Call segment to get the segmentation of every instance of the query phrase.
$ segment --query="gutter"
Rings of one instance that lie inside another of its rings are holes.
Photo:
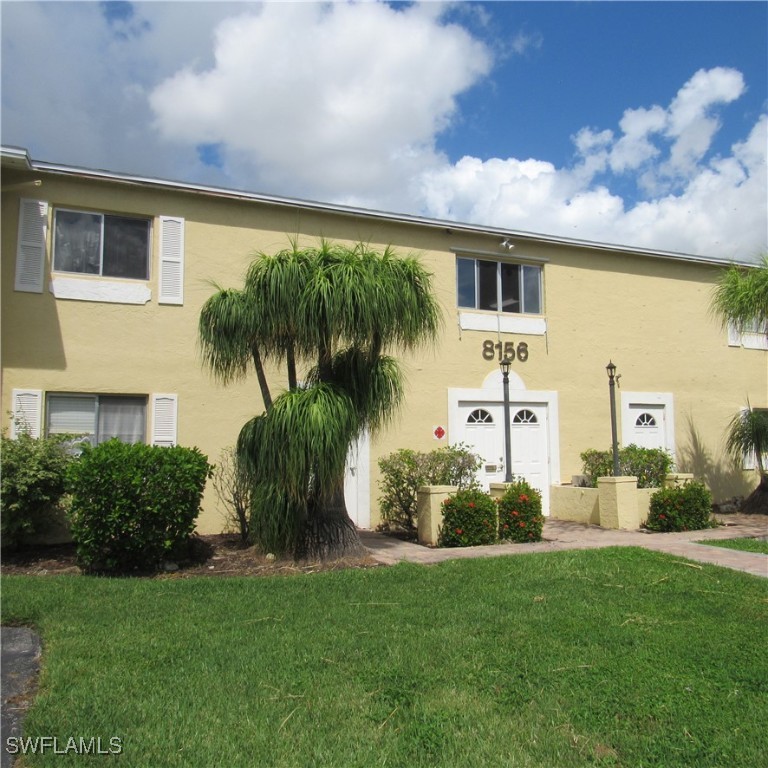
[[[140,186],[146,186],[167,190],[249,202],[258,202],[285,207],[306,209],[392,222],[409,224],[443,230],[450,234],[454,232],[498,236],[502,238],[585,249],[716,266],[731,266],[735,263],[747,267],[753,264],[720,258],[651,249],[638,249],[633,247],[572,238],[544,235],[525,231],[483,226],[449,220],[434,219],[421,216],[319,202],[294,198],[261,194],[244,191],[120,173],[109,171],[83,168],[32,160],[25,148],[1,146],[0,157],[12,167],[25,166],[27,170],[66,176]]]

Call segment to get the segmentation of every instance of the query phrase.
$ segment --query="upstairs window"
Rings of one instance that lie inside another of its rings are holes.
[[[147,219],[59,209],[55,211],[53,269],[57,271],[98,276],[145,280],[149,279],[150,221]]]
[[[458,306],[462,308],[521,314],[542,314],[541,266],[459,257],[457,261],[457,280]]]

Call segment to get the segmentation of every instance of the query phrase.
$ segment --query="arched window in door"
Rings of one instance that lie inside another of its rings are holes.
[[[641,428],[646,427],[644,428],[656,427],[657,423],[655,417],[651,414],[647,412],[642,412],[637,418],[635,424],[636,426]]]
[[[521,409],[513,416],[513,424],[534,424],[539,423],[535,413],[528,409]]]
[[[472,411],[467,418],[467,424],[493,424],[493,419],[491,415],[486,409],[479,408]]]

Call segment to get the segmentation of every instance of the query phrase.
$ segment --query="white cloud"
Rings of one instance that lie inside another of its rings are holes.
[[[620,132],[583,128],[573,138],[577,160],[571,167],[560,168],[535,160],[462,158],[458,163],[427,171],[421,178],[425,214],[487,224],[500,227],[665,250],[723,256],[743,260],[753,259],[768,246],[767,115],[761,116],[745,141],[734,144],[728,157],[707,156],[720,123],[713,108],[736,99],[744,90],[743,76],[734,70],[718,69],[698,72],[682,87],[667,109],[656,106],[627,110],[619,123]],[[635,170],[638,186],[648,194],[633,204],[611,191],[611,173],[625,176]]]
[[[748,136],[717,155],[712,151],[726,107],[747,90],[742,73],[723,67],[697,71],[668,104],[632,105],[614,126],[585,126],[573,135],[574,159],[560,168],[545,158],[462,158],[453,164],[437,150],[440,132],[461,122],[458,97],[492,73],[495,58],[546,47],[540,35],[510,30],[506,47],[484,42],[458,23],[447,24],[443,3],[429,3],[396,8],[380,3],[135,3],[122,18],[108,18],[101,3],[2,3],[2,141],[27,147],[36,159],[221,185],[524,230],[646,247],[749,259],[766,248],[768,208],[766,172],[766,115],[759,116]],[[483,6],[460,6],[454,17],[482,29]],[[223,167],[202,162],[197,150],[213,143]]]
[[[531,49],[537,50],[541,48],[543,44],[543,38],[540,33],[535,32],[531,33],[523,31],[519,31],[512,39],[509,46],[513,53],[520,55],[527,53]]]
[[[668,166],[670,172],[686,174],[701,160],[709,149],[712,140],[720,125],[719,119],[712,114],[712,110],[716,105],[728,103],[738,98],[744,92],[744,82],[741,73],[732,69],[715,68],[710,70],[699,70],[680,90],[669,107],[667,135],[674,139]]]
[[[613,171],[619,173],[630,170],[634,170],[660,154],[660,150],[652,143],[649,137],[662,131],[667,123],[666,111],[657,106],[647,109],[642,108],[626,110],[619,125],[623,134],[613,147],[610,153],[610,166]]]
[[[282,189],[291,184],[323,198],[345,189],[357,196],[395,199],[417,170],[435,161],[434,137],[449,124],[456,110],[456,97],[488,72],[492,61],[488,49],[459,26],[441,24],[437,7],[428,4],[397,11],[384,4],[266,4],[259,10],[226,20],[216,30],[214,65],[200,72],[187,67],[160,83],[149,96],[157,129],[169,142],[223,143],[239,163],[245,162],[269,187]]]

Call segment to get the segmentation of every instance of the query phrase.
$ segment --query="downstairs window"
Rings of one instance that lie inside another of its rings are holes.
[[[88,395],[84,394],[49,394],[47,398],[47,434],[66,434],[85,436],[94,446],[115,437],[126,443],[144,443],[146,438],[147,396]]]

